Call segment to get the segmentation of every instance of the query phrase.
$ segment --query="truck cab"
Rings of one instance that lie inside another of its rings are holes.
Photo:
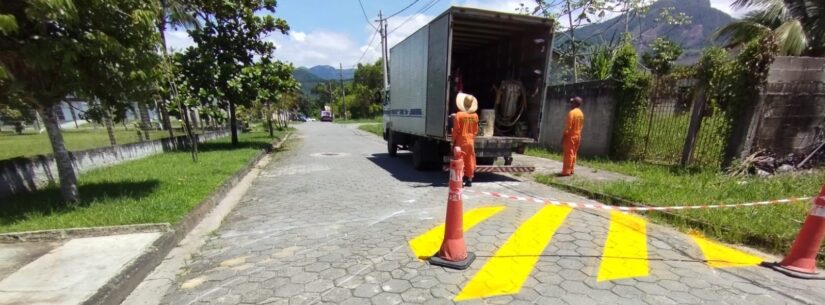
[[[449,116],[457,111],[455,100],[457,93],[462,92],[474,95],[479,101],[480,132],[475,141],[477,161],[479,165],[493,165],[496,159],[504,158],[505,167],[478,167],[477,171],[532,171],[530,168],[510,168],[513,152],[522,153],[526,145],[537,141],[540,134],[539,124],[548,81],[553,33],[553,19],[460,7],[451,7],[428,24],[391,48],[389,70],[390,87],[387,101],[384,106],[384,126],[389,155],[394,156],[399,149],[412,150],[414,167],[421,169],[438,166],[449,160],[451,143]]]

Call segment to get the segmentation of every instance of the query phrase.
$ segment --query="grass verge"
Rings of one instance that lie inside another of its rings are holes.
[[[358,125],[358,129],[372,133],[380,137],[384,136],[383,135],[383,125],[381,124],[364,124],[359,126]]]
[[[599,182],[580,178],[564,179],[541,175],[535,177],[538,182],[559,186],[572,186],[571,190],[579,189],[649,206],[695,205],[717,203],[731,204],[801,196],[814,196],[818,194],[825,177],[825,170],[810,171],[766,177],[731,177],[712,170],[686,169],[629,161],[613,161],[601,159],[580,160],[579,164],[596,169],[620,173],[636,177],[634,181]],[[726,242],[745,244],[781,255],[788,250],[810,208],[810,200],[785,205],[722,209],[679,211],[671,215],[650,214],[652,219],[674,225],[683,229],[699,229],[708,235]],[[534,156],[560,160],[561,155],[546,150],[531,148],[525,153]],[[696,226],[703,222],[706,226]]]
[[[4,147],[0,152],[0,160],[23,156],[30,156],[53,153],[53,151],[46,132],[40,133],[31,130],[27,130],[24,134],[20,135],[6,129],[0,133],[0,147]],[[71,151],[76,151],[108,146],[110,145],[108,135],[105,127],[92,128],[84,126],[77,129],[64,129],[62,132],[67,149]],[[141,141],[135,128],[129,128],[127,131],[122,125],[115,128],[115,138],[118,144],[127,144]],[[152,130],[150,133],[150,139],[155,140],[169,137],[168,131],[162,130]],[[184,135],[180,132],[176,132],[176,135]]]
[[[251,158],[272,141],[266,133],[254,132],[239,135],[240,144],[236,147],[231,146],[229,137],[198,145],[201,151],[198,163],[193,163],[187,151],[169,152],[88,172],[79,176],[79,187],[82,200],[78,205],[70,207],[61,203],[59,189],[56,185],[31,193],[4,199],[0,213],[0,232],[10,232],[80,227],[108,226],[147,223],[176,223],[224,182],[247,164]],[[275,136],[282,137],[286,131],[280,131]]]

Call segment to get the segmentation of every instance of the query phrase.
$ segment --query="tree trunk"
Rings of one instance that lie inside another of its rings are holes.
[[[199,117],[198,113],[194,110],[193,109],[189,109],[188,112],[190,120],[193,130],[200,129],[199,122]]]
[[[267,115],[268,124],[269,128],[270,138],[274,138],[274,132],[272,118],[272,114],[271,110],[270,105],[271,104],[267,103]]]
[[[70,154],[66,149],[63,137],[59,127],[59,123],[55,113],[57,106],[39,110],[38,113],[42,112],[42,115],[45,119],[45,127],[51,143],[58,172],[60,183],[61,194],[65,203],[72,204],[76,203],[80,200],[77,180]]]
[[[238,137],[237,122],[235,105],[231,100],[229,103],[229,109],[231,137],[231,142],[233,146],[237,146],[238,144]]]
[[[106,127],[110,143],[113,146],[117,144],[114,132],[114,126],[113,122],[111,118],[111,114],[109,110],[106,110],[104,114],[104,123]]]
[[[164,101],[161,101],[158,105],[157,107],[159,111],[161,116],[161,120],[162,128],[168,131],[170,139],[174,137],[174,131],[172,128],[171,121]]]
[[[150,141],[150,137],[149,133],[151,129],[151,120],[148,107],[145,103],[139,102],[138,104],[138,108],[141,122],[140,125],[142,131],[143,139],[140,140]]]
[[[194,137],[190,122],[188,113],[189,111],[188,107],[184,106],[182,103],[178,103],[179,110],[181,114],[184,125],[184,129],[188,140],[189,140],[190,150],[193,162],[197,162],[198,158],[197,157],[198,150],[197,149],[197,142]]]
[[[35,119],[34,122],[34,129],[35,129],[37,133],[41,133],[43,124],[42,121],[42,117],[39,111],[34,111],[33,110]],[[58,129],[59,127],[59,122],[58,124]]]
[[[73,103],[66,101],[68,102],[66,102],[69,108],[74,124],[77,130],[79,127],[79,126],[77,122],[77,116],[74,108],[72,104]]]

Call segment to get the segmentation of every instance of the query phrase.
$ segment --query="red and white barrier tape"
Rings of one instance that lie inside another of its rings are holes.
[[[634,207],[622,206],[614,206],[599,204],[588,204],[567,202],[563,202],[555,200],[546,200],[538,198],[521,196],[516,196],[494,192],[479,191],[464,189],[464,192],[479,194],[498,198],[502,198],[521,201],[526,201],[543,204],[564,205],[574,208],[596,209],[607,210],[615,210],[631,212],[636,211],[664,211],[679,210],[702,209],[726,208],[747,207],[784,204],[789,203],[808,200],[813,197],[803,197],[782,199],[754,202],[734,204],[699,205],[681,206],[659,206],[655,207],[647,206]]]

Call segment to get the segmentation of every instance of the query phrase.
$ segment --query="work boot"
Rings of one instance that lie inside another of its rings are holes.
[[[472,178],[467,178],[465,182],[465,187],[471,187],[472,185]]]

